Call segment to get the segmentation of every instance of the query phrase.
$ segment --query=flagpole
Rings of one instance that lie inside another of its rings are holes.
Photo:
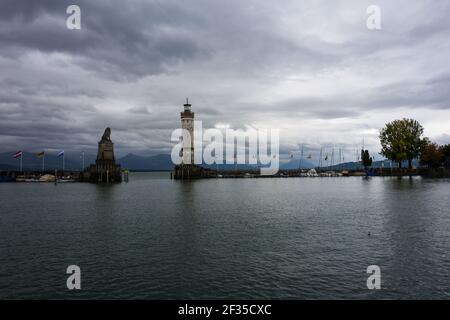
[[[80,171],[83,171],[85,166],[85,154],[83,150],[82,155],[82,170]]]
[[[218,165],[217,160],[217,156],[215,153],[215,157],[216,171],[216,177],[218,177]]]
[[[334,146],[333,146],[331,154],[331,156],[329,168],[330,172],[332,170],[334,163]]]
[[[322,157],[323,155],[322,148],[321,146],[320,151],[318,164],[319,166],[319,170],[322,166]]]
[[[301,166],[303,157],[303,143],[301,147],[301,152],[299,164],[299,170],[301,170]]]
[[[20,157],[20,172],[22,172],[22,167],[23,169],[22,165],[23,151]]]
[[[42,172],[46,171],[45,170],[45,155],[44,153],[42,160]]]

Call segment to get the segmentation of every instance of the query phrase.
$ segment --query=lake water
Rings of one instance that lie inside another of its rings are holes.
[[[450,298],[450,180],[404,179],[375,177],[367,180],[358,177],[322,178],[218,179],[183,182],[169,180],[169,173],[133,173],[129,182],[115,185],[69,184],[0,183],[0,298],[64,298],[189,299],[242,298],[246,299],[399,298]],[[81,268],[81,290],[69,291],[66,287],[66,267],[74,264]],[[378,265],[381,269],[381,290],[367,290],[368,265]]]

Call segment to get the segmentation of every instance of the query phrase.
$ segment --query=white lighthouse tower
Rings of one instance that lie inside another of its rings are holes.
[[[194,114],[191,110],[191,104],[189,104],[188,97],[184,106],[184,110],[181,114],[181,119],[182,129],[185,129],[190,135],[190,139],[183,139],[182,158],[182,164],[194,164]]]

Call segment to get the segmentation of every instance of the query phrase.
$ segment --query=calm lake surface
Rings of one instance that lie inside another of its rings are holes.
[[[366,180],[359,177],[329,178],[216,179],[187,182],[171,181],[168,173],[133,173],[129,182],[116,185],[72,184],[2,183],[0,189],[0,299],[44,298],[207,299],[230,298],[258,299],[387,298],[450,298],[450,180],[402,179],[376,177]],[[69,291],[66,287],[66,267],[73,264],[81,267],[81,290]],[[381,269],[381,290],[367,290],[368,265],[378,265]]]

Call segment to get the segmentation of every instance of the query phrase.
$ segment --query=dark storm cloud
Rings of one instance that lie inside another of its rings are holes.
[[[448,110],[450,77],[448,37],[450,30],[450,21],[446,16],[450,9],[449,1],[379,1],[382,11],[383,29],[375,32],[367,30],[365,23],[368,1],[226,1],[199,0],[185,1],[166,0],[162,1],[50,0],[37,1],[3,0],[0,7],[0,134],[2,149],[31,148],[50,148],[95,149],[97,140],[106,126],[111,126],[117,149],[124,153],[129,151],[170,150],[170,132],[179,126],[179,112],[187,95],[192,101],[196,118],[204,121],[204,127],[212,127],[218,123],[228,123],[234,128],[242,128],[255,122],[274,124],[284,127],[297,127],[311,139],[321,139],[322,144],[333,145],[333,139],[342,135],[340,143],[352,150],[353,138],[371,132],[375,132],[396,109],[406,108],[411,116],[423,117],[442,142],[449,137],[448,133],[439,132]],[[67,30],[66,25],[66,7],[74,3],[81,7],[81,30]],[[282,151],[287,152],[299,142],[283,137]],[[429,115],[440,114],[433,119]]]
[[[287,116],[295,116],[322,119],[334,119],[359,116],[360,112],[355,108],[360,101],[354,99],[350,99],[341,95],[334,95],[329,97],[309,97],[290,99],[278,102],[274,105],[272,104],[247,106],[248,113],[249,112],[256,110],[261,113],[276,114],[283,114]]]
[[[30,1],[8,1],[2,11],[0,43],[4,48],[3,52],[9,55],[23,53],[28,49],[52,53],[59,52],[71,54],[85,68],[99,72],[106,76],[120,79],[166,72],[166,65],[176,63],[180,61],[205,57],[207,53],[185,28],[189,28],[183,9],[168,3],[161,5],[156,2],[147,2],[129,3],[121,1],[77,1],[82,13],[82,29],[75,32],[66,28],[65,24],[67,18],[66,9],[73,1],[36,1],[28,5]]]
[[[0,54],[15,55],[32,50],[38,50],[51,53],[58,52],[70,54],[78,64],[89,70],[97,72],[109,78],[128,79],[167,72],[169,67],[180,62],[192,60],[207,60],[218,51],[228,53],[235,68],[244,68],[253,72],[265,72],[275,64],[282,68],[314,69],[317,65],[322,66],[340,59],[331,46],[323,44],[319,47],[314,47],[315,39],[306,39],[306,44],[294,43],[275,34],[270,30],[274,19],[236,1],[223,2],[205,1],[182,2],[178,1],[131,1],[96,1],[78,1],[82,14],[82,30],[74,32],[65,27],[66,14],[65,9],[72,1],[40,1],[29,6],[27,1],[8,1],[2,13],[0,40],[3,49]],[[287,58],[293,62],[286,63]]]
[[[407,107],[423,107],[425,106],[430,109],[446,109],[450,110],[450,92],[448,89],[450,86],[450,74],[445,74],[426,80],[414,82],[410,81],[405,81],[382,86],[374,89],[364,105],[375,109],[384,108]]]

